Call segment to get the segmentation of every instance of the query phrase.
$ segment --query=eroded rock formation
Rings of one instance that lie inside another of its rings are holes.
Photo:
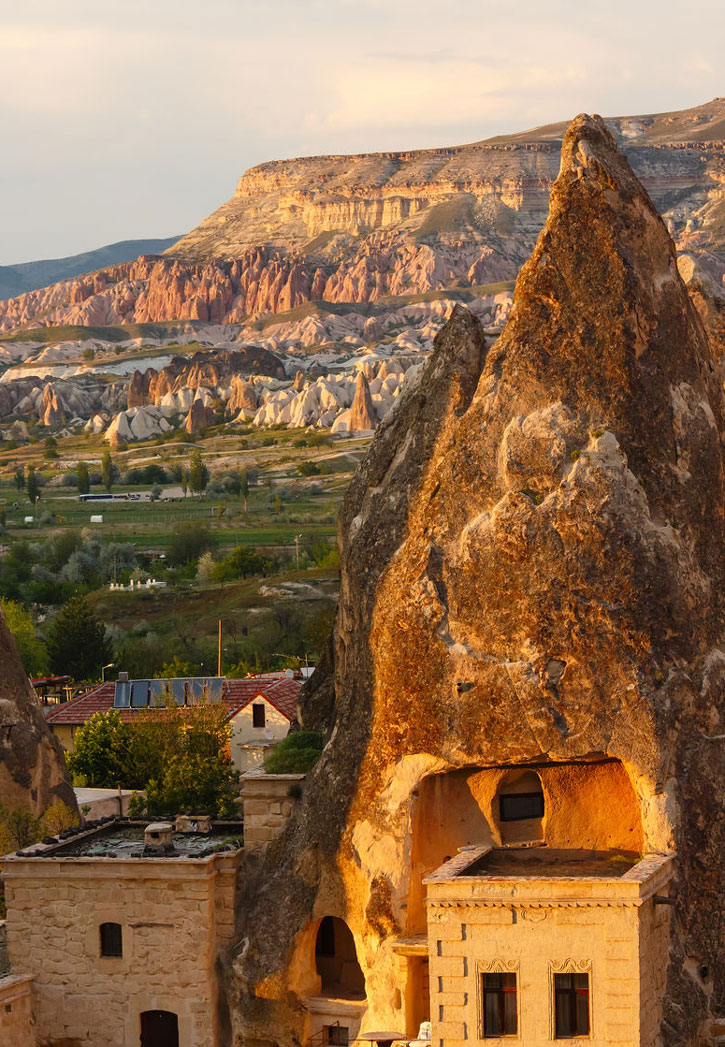
[[[60,745],[50,732],[37,699],[33,694],[18,654],[15,642],[0,610],[0,802],[8,809],[23,807],[39,816],[53,801],[60,800],[76,811],[76,802],[74,792],[69,782]]]
[[[374,429],[377,422],[369,385],[365,374],[362,369],[357,376],[354,396],[350,411],[349,424],[350,431],[369,431]]]
[[[422,890],[414,833],[421,788],[431,775],[535,763],[553,773],[559,767],[619,767],[627,786],[613,784],[600,796],[586,847],[608,840],[607,813],[629,804],[629,845],[641,851],[677,852],[675,902],[664,994],[655,1017],[668,1047],[700,1044],[706,1018],[725,1009],[725,948],[720,930],[725,845],[725,730],[723,398],[706,332],[677,271],[675,249],[664,224],[600,118],[578,117],[566,134],[546,226],[518,279],[512,314],[503,334],[487,351],[478,321],[459,307],[437,340],[434,354],[381,425],[346,497],[340,517],[341,589],[337,621],[326,653],[302,697],[302,725],[324,729],[328,742],[290,826],[269,849],[238,910],[240,947],[229,986],[236,1042],[293,1043],[303,1030],[304,962],[314,963],[314,929],[322,915],[342,917],[353,931],[366,984],[368,1028],[400,1028],[404,1003],[395,990],[393,940],[416,930],[414,902]],[[561,831],[575,840],[583,816],[575,800]]]

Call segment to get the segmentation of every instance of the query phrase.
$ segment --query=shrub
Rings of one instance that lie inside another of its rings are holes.
[[[307,773],[313,768],[320,758],[324,745],[324,738],[320,732],[308,731],[292,732],[277,745],[265,759],[265,768],[268,774],[284,774]]]

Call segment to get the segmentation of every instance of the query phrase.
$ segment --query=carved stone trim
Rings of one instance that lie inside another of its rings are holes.
[[[486,961],[482,960],[476,960],[476,995],[478,1036],[479,1040],[484,1040],[484,1003],[483,996],[482,975],[486,973],[513,973],[517,975],[516,997],[517,1019],[517,1033],[516,1037],[497,1038],[485,1037],[485,1043],[491,1047],[509,1044],[520,1036],[521,1017],[520,1012],[520,983],[519,975],[520,962],[518,958],[503,958],[498,956]]]
[[[559,974],[589,974],[589,1039],[594,1039],[594,1014],[592,968],[592,960],[584,958],[578,959],[568,957],[562,960],[549,960],[549,1002],[550,1024],[550,1036],[552,1040],[556,1039],[555,1004],[555,982],[554,975]],[[559,1041],[579,1044],[583,1041],[578,1037],[570,1040]]]

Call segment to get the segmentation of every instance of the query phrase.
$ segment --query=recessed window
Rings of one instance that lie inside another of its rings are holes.
[[[485,1038],[517,1035],[517,979],[515,973],[483,973],[482,978],[483,1016],[483,1034]]]
[[[349,1028],[335,1024],[324,1027],[324,1042],[331,1047],[348,1047],[349,1041]]]
[[[253,721],[253,727],[258,728],[264,728],[266,723],[266,714],[265,705],[261,703],[252,705]]]
[[[504,795],[500,795],[500,813],[501,821],[506,822],[542,818],[544,814],[544,798],[542,792],[532,792]]]
[[[100,942],[101,956],[106,957],[122,957],[122,928],[120,924],[107,922],[100,925]]]
[[[589,1035],[590,1029],[589,994],[589,974],[554,974],[555,1038],[568,1038]]]

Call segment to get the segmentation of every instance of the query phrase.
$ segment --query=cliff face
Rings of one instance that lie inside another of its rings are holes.
[[[549,192],[558,170],[560,144],[565,125],[559,124],[471,145],[414,152],[308,158],[264,164],[244,174],[233,197],[161,257],[145,257],[0,303],[0,331],[35,323],[96,325],[182,319],[233,323],[253,314],[286,311],[307,300],[371,302],[385,295],[415,294],[439,288],[478,285],[512,279],[530,253],[546,217]],[[725,271],[723,228],[725,169],[725,100],[719,99],[679,113],[610,119],[608,123],[667,222],[680,249],[698,253],[719,281]]]
[[[564,137],[560,173],[551,195],[549,219],[518,279],[511,320],[487,353],[478,323],[459,307],[437,340],[433,356],[378,431],[340,512],[341,590],[338,615],[327,653],[302,697],[302,723],[325,730],[329,741],[288,830],[270,849],[238,912],[241,950],[231,989],[237,1041],[289,1042],[302,1029],[305,952],[320,916],[341,916],[353,931],[366,983],[369,1028],[399,1028],[404,1018],[395,989],[393,939],[417,932],[422,886],[415,855],[427,846],[430,870],[445,857],[416,827],[428,781],[533,762],[545,773],[577,773],[582,784],[562,819],[564,846],[624,846],[654,852],[677,851],[676,899],[661,1025],[665,1045],[699,1045],[702,1022],[725,1007],[725,948],[719,931],[725,826],[720,814],[725,797],[724,513],[723,400],[707,335],[677,271],[675,248],[655,208],[600,118],[578,117]],[[599,774],[615,776],[588,811],[585,786]]]
[[[60,746],[49,730],[41,709],[31,690],[13,639],[0,611],[0,802],[8,809],[24,807],[39,816],[54,800],[61,800],[76,811],[76,799],[68,778]]]

